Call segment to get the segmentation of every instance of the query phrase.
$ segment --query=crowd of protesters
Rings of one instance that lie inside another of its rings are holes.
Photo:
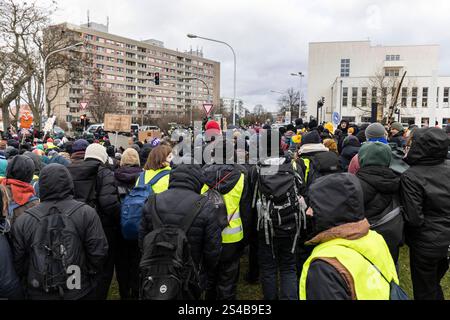
[[[379,123],[357,126],[343,120],[336,129],[331,123],[304,122],[300,119],[274,132],[268,124],[248,132],[243,129],[234,129],[234,142],[221,139],[224,133],[217,122],[209,121],[205,127],[205,133],[192,139],[194,149],[210,150],[211,161],[175,163],[174,158],[193,159],[193,153],[182,151],[183,138],[172,142],[170,137],[141,142],[131,137],[128,148],[116,148],[105,135],[88,140],[51,136],[23,138],[8,133],[0,143],[0,185],[2,214],[0,228],[0,297],[11,299],[107,299],[114,275],[117,279],[121,299],[139,299],[152,290],[143,285],[143,268],[150,236],[161,224],[180,225],[193,210],[195,214],[186,232],[193,267],[198,275],[198,291],[189,298],[219,300],[236,300],[242,255],[248,253],[250,267],[245,281],[261,284],[265,300],[285,299],[389,299],[390,282],[399,283],[399,252],[405,244],[409,247],[414,299],[445,299],[440,283],[448,269],[447,257],[450,244],[450,128],[406,127],[397,122],[385,126]],[[136,238],[125,237],[121,226],[125,199],[140,185],[150,185],[153,195],[143,204],[141,222]],[[68,276],[49,261],[49,256],[63,264],[78,265],[83,286],[69,289],[48,275],[66,280]],[[70,254],[56,253],[48,244],[59,240],[69,242]],[[284,174],[277,179],[262,173],[262,169],[275,163]],[[254,144],[266,151],[265,156],[252,159],[250,149]],[[367,288],[368,277],[375,277],[375,288]],[[235,161],[240,156],[247,160],[243,164]],[[236,143],[245,135],[245,144]],[[373,265],[379,274],[370,271]],[[260,139],[264,132],[267,139]]]

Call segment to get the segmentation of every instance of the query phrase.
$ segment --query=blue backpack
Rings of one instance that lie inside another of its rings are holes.
[[[166,170],[159,173],[147,184],[145,184],[145,171],[140,176],[138,185],[132,189],[130,193],[127,195],[122,203],[121,210],[121,228],[123,237],[127,240],[137,240],[141,222],[142,215],[142,211],[147,200],[154,193],[152,187],[162,178],[170,174],[170,170]]]

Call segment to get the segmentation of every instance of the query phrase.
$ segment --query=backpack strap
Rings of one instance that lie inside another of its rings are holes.
[[[165,170],[160,172],[151,179],[147,185],[153,186],[154,185],[161,179],[166,176],[170,174],[170,170]],[[145,172],[142,172],[139,177],[138,180],[138,186],[142,186],[141,187],[146,185],[145,182]]]
[[[156,207],[156,196],[154,193],[149,199],[150,204],[150,208],[151,208],[153,213],[151,216],[151,220],[153,225],[153,229],[156,229],[154,230],[161,228],[163,225],[163,223],[161,219],[158,214]]]
[[[194,221],[197,217],[208,200],[208,198],[206,197],[201,197],[203,198],[196,202],[195,207],[193,213],[190,214],[186,216],[185,217],[182,221],[181,226],[185,233],[187,234],[191,227]]]
[[[42,209],[47,210],[45,211],[50,211],[50,209],[54,207],[58,209],[61,213],[63,211],[55,205],[47,206],[47,204],[44,209],[41,205],[41,209],[38,209],[38,206],[28,209],[25,213],[29,214],[36,219],[40,221],[44,215],[42,215]],[[77,201],[77,202],[65,215],[69,217],[76,211],[87,204],[83,203]]]
[[[164,170],[157,174],[148,184],[151,186],[155,185],[159,180],[168,175],[170,175],[170,170]]]

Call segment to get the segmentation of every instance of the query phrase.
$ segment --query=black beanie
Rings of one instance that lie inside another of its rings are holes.
[[[316,120],[312,120],[312,122],[311,120],[308,126],[310,130],[312,130],[318,127],[318,122]]]
[[[319,134],[318,131],[314,130],[310,132],[303,136],[301,144],[301,146],[309,144],[319,144],[322,142]]]

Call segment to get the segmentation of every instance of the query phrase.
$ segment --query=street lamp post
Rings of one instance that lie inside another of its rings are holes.
[[[300,92],[299,90],[300,97],[298,118],[301,118],[302,102],[302,80],[304,76],[302,72],[297,72],[299,73],[291,73],[291,76],[296,76],[300,77]]]
[[[233,54],[234,60],[234,91],[233,98],[234,96],[233,103],[233,124],[235,127],[236,123],[236,73],[237,69],[236,56],[235,52],[232,46],[227,43],[223,41],[207,38],[191,34],[188,34],[187,37],[190,38],[196,38],[214,42],[220,43],[225,45],[229,47],[231,50]]]
[[[50,52],[44,59],[43,68],[43,84],[44,98],[44,102],[43,106],[44,110],[47,110],[47,89],[46,85],[47,77],[46,67],[49,57],[57,53],[73,48],[84,45],[84,42],[78,42],[76,44]]]

